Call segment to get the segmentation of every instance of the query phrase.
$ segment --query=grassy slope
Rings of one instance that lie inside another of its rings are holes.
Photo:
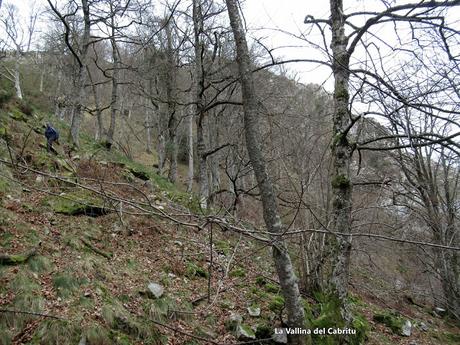
[[[82,149],[71,159],[64,153],[65,139],[62,135],[58,158],[46,153],[40,127],[46,116],[35,111],[33,116],[24,114],[18,102],[11,102],[0,112],[1,158],[8,160],[9,155],[4,143],[7,138],[13,152],[22,156],[21,164],[65,178],[61,181],[20,167],[16,170],[1,164],[0,187],[0,243],[3,253],[19,254],[38,246],[38,253],[22,265],[0,265],[0,309],[9,311],[0,313],[0,344],[77,344],[83,336],[89,344],[177,344],[201,344],[206,342],[184,335],[189,333],[202,338],[211,338],[220,343],[229,343],[237,341],[226,323],[231,313],[238,313],[244,317],[244,324],[258,329],[258,336],[265,337],[263,332],[279,325],[278,316],[283,303],[273,277],[268,249],[234,235],[214,230],[213,265],[210,269],[209,232],[183,227],[155,215],[131,215],[123,213],[123,223],[115,212],[96,217],[57,213],[79,205],[77,201],[110,209],[119,207],[118,203],[81,189],[74,182],[128,199],[144,201],[146,195],[153,204],[172,212],[184,212],[184,206],[196,210],[196,202],[141,164],[130,161],[117,152],[106,152],[82,134]],[[415,340],[417,344],[454,344],[459,342],[459,329],[417,307],[406,307],[405,314],[415,323],[425,322],[429,327],[428,333],[415,328],[413,337],[406,338],[393,334],[390,328],[372,321],[374,314],[384,312],[385,306],[378,301],[356,292],[353,305],[363,316],[370,330],[367,344],[407,344]],[[314,304],[308,311],[318,327],[328,322],[327,302]],[[149,282],[156,282],[165,286],[165,295],[155,301],[143,295]],[[261,318],[249,317],[247,306],[261,307]],[[15,313],[10,311],[37,312],[57,318]],[[135,178],[133,174],[147,174],[152,183]],[[211,273],[211,300],[207,301],[208,277]],[[62,134],[66,129],[64,124],[56,123]],[[316,339],[315,343],[328,343],[324,339]],[[116,183],[102,185],[96,180]]]

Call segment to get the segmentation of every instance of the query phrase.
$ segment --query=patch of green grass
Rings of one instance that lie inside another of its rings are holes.
[[[35,255],[37,256],[32,256],[28,261],[28,265],[31,271],[38,273],[48,272],[52,267],[53,265],[52,263],[47,257],[39,255]]]
[[[231,250],[231,248],[228,242],[223,240],[217,240],[219,241],[215,241],[214,245],[217,252],[226,256],[230,254]]]
[[[270,310],[276,314],[278,315],[284,308],[285,302],[283,297],[279,295],[276,295],[271,298],[271,299],[268,306],[269,310]]]
[[[281,288],[277,285],[272,283],[266,283],[264,287],[267,292],[271,293],[275,293],[275,294],[279,293],[280,289]]]
[[[14,238],[13,234],[7,231],[0,233],[0,246],[3,248],[10,248],[12,239]]]
[[[460,344],[460,334],[456,334],[448,332],[437,332],[432,334],[432,337],[442,342],[442,344],[449,345],[453,345]]]
[[[58,295],[62,297],[68,297],[76,290],[85,282],[78,278],[66,273],[59,273],[55,275],[54,274],[53,279],[53,285],[56,290]]]
[[[65,345],[78,344],[82,333],[78,323],[69,321],[61,320],[47,319],[41,323],[34,335],[30,343],[33,344],[54,344]]]
[[[111,345],[112,341],[110,337],[110,331],[104,327],[96,323],[94,323],[84,330],[84,333],[89,344],[102,345]]]

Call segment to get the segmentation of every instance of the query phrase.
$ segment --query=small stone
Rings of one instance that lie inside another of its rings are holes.
[[[439,307],[435,307],[434,312],[438,315],[440,316],[444,316],[446,313],[446,309]]]
[[[401,335],[409,337],[411,334],[412,324],[410,320],[406,320],[404,324],[401,329]]]
[[[250,316],[255,317],[259,317],[261,313],[261,309],[258,307],[248,307],[247,309]]]
[[[429,329],[429,327],[423,322],[420,323],[420,328],[422,331],[427,332]]]
[[[149,283],[147,287],[148,287],[147,295],[151,298],[159,298],[163,295],[164,291],[164,288],[160,285],[156,283]]]
[[[45,178],[41,175],[38,175],[35,180],[35,182],[40,184],[43,183],[44,179]]]

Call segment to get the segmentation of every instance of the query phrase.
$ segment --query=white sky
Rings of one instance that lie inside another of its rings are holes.
[[[309,28],[303,22],[307,14],[326,19],[329,17],[329,0],[243,0],[242,5],[243,11],[250,37],[259,39],[269,48],[278,47],[272,53],[277,59],[291,59],[314,58],[324,60],[324,55],[309,46],[303,41],[286,34],[281,33],[280,30],[297,35]],[[328,68],[310,64],[296,63],[284,67],[289,75],[304,83],[310,83],[323,84],[327,90],[331,90],[333,82]],[[345,12],[358,11],[369,9],[382,8],[381,2],[377,0],[344,0]],[[20,8],[21,14],[26,16],[29,8],[40,3],[44,8],[48,6],[46,0],[3,0],[3,3],[10,2]],[[314,40],[319,38],[318,31],[311,31],[317,35],[308,34],[308,38]],[[452,11],[460,20],[460,7]],[[381,28],[378,34],[384,37],[386,29]],[[417,2],[420,0],[405,0],[398,3]],[[52,0],[59,3],[65,2],[62,0]],[[157,0],[159,4],[167,0]],[[190,0],[181,0],[188,3]],[[391,24],[388,30],[392,31]],[[326,34],[330,33],[327,28]]]

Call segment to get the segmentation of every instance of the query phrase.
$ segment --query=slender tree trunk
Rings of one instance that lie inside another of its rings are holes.
[[[240,17],[236,0],[226,0],[230,21],[235,40],[237,55],[237,60],[242,91],[244,114],[244,125],[247,149],[256,177],[262,200],[264,220],[273,242],[273,256],[285,303],[288,320],[288,327],[305,328],[305,317],[299,291],[298,282],[285,241],[280,235],[283,231],[283,226],[280,217],[274,189],[266,167],[266,163],[262,154],[260,126],[257,101],[252,74],[251,63],[244,31]],[[306,335],[291,335],[289,341],[293,344],[304,344],[308,341]]]
[[[146,152],[149,154],[153,153],[152,148],[152,114],[151,110],[149,106],[149,101],[147,97],[145,100],[145,106],[146,104],[145,111],[145,117],[146,137]]]
[[[86,0],[82,0],[82,4],[84,25],[84,30],[81,44],[82,48],[80,56],[80,63],[76,83],[76,92],[77,96],[73,105],[70,132],[70,138],[73,146],[79,147],[79,134],[81,123],[83,104],[85,97],[85,85],[87,77],[86,72],[86,61],[90,38],[90,17],[88,1]]]
[[[94,83],[89,69],[87,67],[88,78],[91,84],[91,88],[93,93],[94,101],[96,109],[96,118],[97,124],[95,134],[95,140],[97,141],[102,139],[103,129],[102,112],[100,104],[99,95],[97,89],[97,85]]]
[[[55,93],[55,117],[56,117],[62,120],[63,119],[63,115],[64,101],[65,97],[60,95],[61,91],[62,77],[62,70],[60,69],[58,73],[56,90]]]
[[[330,0],[331,15],[333,64],[332,68],[335,80],[333,99],[333,112],[332,175],[331,179],[332,191],[332,213],[333,217],[332,226],[335,232],[347,234],[351,232],[352,190],[352,184],[350,180],[350,166],[353,149],[347,138],[348,131],[351,116],[348,109],[349,101],[349,54],[347,50],[348,39],[345,35],[345,18],[343,12],[343,0]],[[351,249],[351,241],[350,236],[338,236],[334,247],[333,270],[331,280],[331,287],[334,295],[340,302],[341,315],[347,326],[351,323],[352,317],[348,307],[347,299]],[[346,336],[340,341],[346,344]]]
[[[168,111],[168,143],[167,152],[170,163],[168,178],[170,182],[175,183],[177,178],[177,157],[178,153],[177,142],[177,134],[178,124],[176,104],[176,62],[175,53],[173,48],[172,35],[169,21],[165,26],[167,46],[167,69],[166,92]]]
[[[43,68],[40,75],[40,84],[39,89],[40,93],[43,93],[44,81],[45,72],[45,68]]]
[[[109,149],[113,144],[116,122],[116,118],[119,111],[118,97],[119,81],[119,69],[120,61],[115,34],[116,36],[115,25],[115,15],[112,3],[110,3],[112,15],[111,20],[111,39],[110,39],[112,50],[112,59],[113,63],[112,82],[111,105],[111,111],[110,124],[107,133],[107,142]]]
[[[194,148],[193,143],[194,145],[193,130],[193,113],[188,114],[188,161],[187,192],[191,193],[193,189],[194,169]]]
[[[205,82],[203,66],[203,60],[204,48],[201,37],[203,30],[203,22],[201,0],[193,0],[193,12],[195,52],[195,83],[194,87],[195,95],[195,105],[196,109],[195,114],[196,120],[197,142],[198,170],[199,191],[200,205],[203,209],[207,209],[207,204],[209,193],[209,185],[207,171],[207,165],[206,146],[204,134],[204,128],[205,116],[203,95],[205,90],[204,83]]]
[[[19,47],[16,51],[15,63],[14,78],[14,84],[16,93],[16,97],[19,99],[23,99],[23,97],[20,80],[20,73],[19,69],[20,65],[19,63],[20,59],[20,52]]]

